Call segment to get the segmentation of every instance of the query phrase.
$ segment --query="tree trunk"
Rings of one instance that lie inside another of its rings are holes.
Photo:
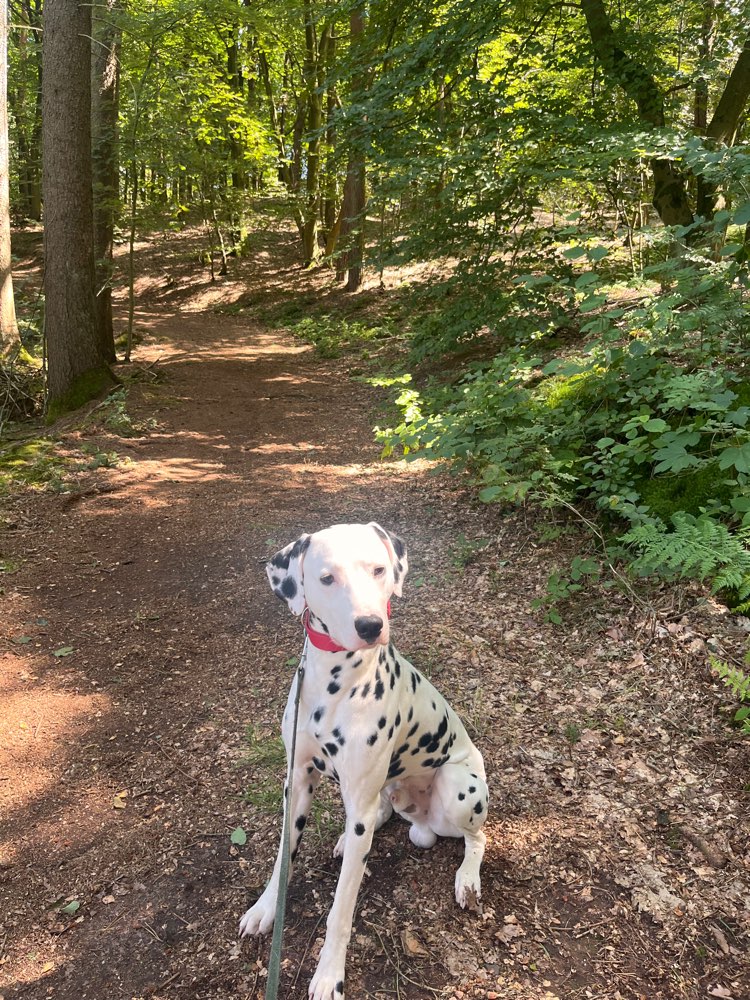
[[[119,209],[119,142],[118,127],[120,34],[113,17],[120,0],[105,0],[106,4],[104,17],[99,13],[100,8],[94,7],[92,59],[92,152],[95,276],[97,331],[102,356],[110,363],[116,362],[112,314],[113,232]]]
[[[621,87],[636,104],[641,120],[652,127],[663,127],[665,123],[663,94],[656,81],[645,66],[620,48],[602,0],[581,0],[581,8],[585,16],[595,54],[609,79]],[[667,159],[657,158],[650,162],[654,181],[653,205],[665,225],[690,226],[694,220],[688,197],[684,178],[673,162]]]
[[[9,155],[7,90],[8,70],[8,8],[6,0],[0,0],[0,360],[20,349],[20,344],[14,299],[11,264],[11,246],[9,184]]]
[[[337,265],[337,273],[341,278],[346,271],[346,291],[355,291],[362,285],[362,268],[364,253],[364,233],[366,198],[365,158],[358,145],[358,130],[354,130],[352,145],[347,166],[347,173],[344,190],[339,238],[344,247]],[[350,15],[350,49],[355,65],[361,58],[360,52],[366,21],[361,7],[353,9]],[[367,86],[361,66],[357,66],[352,82],[352,102],[361,99]]]
[[[307,149],[303,230],[302,234],[303,254],[303,266],[307,267],[315,263],[320,255],[320,248],[318,244],[318,223],[320,200],[320,163],[321,129],[323,121],[323,107],[321,90],[325,73],[325,57],[330,29],[327,24],[323,26],[319,46],[317,41],[314,17],[310,0],[305,1],[305,53],[304,74],[307,96]]]
[[[48,384],[47,414],[49,421],[93,398],[115,381],[100,348],[97,332],[94,287],[93,218],[91,152],[91,5],[75,0],[46,0],[44,11],[42,144],[45,221],[44,241],[46,310],[44,327],[48,362]]]

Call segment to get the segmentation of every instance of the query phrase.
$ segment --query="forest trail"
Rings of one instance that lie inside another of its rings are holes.
[[[127,412],[143,432],[126,438],[95,422],[63,433],[63,451],[117,452],[120,464],[92,469],[71,493],[40,492],[8,501],[3,554],[16,568],[6,576],[0,668],[0,997],[6,1000],[127,998],[261,1000],[268,941],[237,943],[236,922],[269,875],[278,835],[278,721],[300,640],[299,626],[272,596],[263,571],[264,557],[299,534],[339,521],[378,520],[407,539],[411,568],[403,600],[394,605],[395,642],[447,693],[485,755],[492,794],[482,914],[459,912],[451,890],[460,844],[443,841],[429,853],[412,847],[404,825],[392,820],[376,837],[350,947],[347,998],[689,998],[750,996],[744,952],[747,889],[738,872],[748,853],[748,833],[741,825],[748,747],[725,736],[706,663],[706,640],[741,632],[717,607],[686,591],[654,621],[626,592],[592,588],[555,628],[529,609],[559,554],[580,544],[577,536],[473,503],[459,483],[419,465],[381,461],[371,433],[379,401],[373,390],[351,378],[346,360],[323,361],[308,347],[260,321],[266,304],[310,293],[310,280],[293,265],[275,264],[286,237],[275,234],[227,279],[210,285],[178,236],[142,249],[138,325],[147,338],[135,357],[144,374],[130,389]],[[339,865],[331,856],[341,816],[330,793],[306,837],[290,895],[281,997],[304,1000]],[[229,841],[237,826],[248,833],[245,845]],[[336,296],[322,277],[314,294]]]

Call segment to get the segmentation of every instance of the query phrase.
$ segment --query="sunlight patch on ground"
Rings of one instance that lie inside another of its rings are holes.
[[[42,697],[30,662],[19,657],[6,657],[0,678],[0,779],[12,762],[17,777],[13,784],[0,780],[0,812],[32,810],[35,802],[45,795],[59,800],[64,797],[58,782],[58,772],[65,762],[60,743],[74,743],[111,705],[109,698],[97,693],[87,694],[45,690]],[[10,864],[16,856],[19,846],[16,841],[0,839],[0,864]],[[54,840],[65,836],[65,832],[56,821],[54,830],[46,835]],[[74,826],[74,816],[69,821]]]

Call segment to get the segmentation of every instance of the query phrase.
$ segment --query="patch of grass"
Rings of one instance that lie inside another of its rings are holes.
[[[0,494],[6,494],[20,488],[44,489],[45,488],[60,489],[66,468],[66,461],[55,453],[53,440],[46,438],[39,438],[10,449],[0,457]]]
[[[335,358],[346,352],[355,351],[363,351],[370,342],[384,340],[392,336],[392,331],[385,325],[369,326],[359,321],[349,321],[345,318],[329,315],[307,317],[290,327],[295,336],[313,345],[322,357]]]
[[[244,793],[244,800],[264,814],[280,815],[282,811],[283,784],[286,776],[286,752],[281,738],[258,732],[251,724],[247,729],[248,748],[242,764],[251,767],[255,772],[253,783]],[[341,808],[338,791],[331,780],[322,779],[316,790],[312,805],[305,836],[315,836],[320,841],[329,840],[342,825]]]

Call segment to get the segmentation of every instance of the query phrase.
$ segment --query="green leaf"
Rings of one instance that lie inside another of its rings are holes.
[[[585,248],[579,246],[568,248],[561,253],[566,258],[572,260],[577,260],[587,255],[587,252]]]
[[[728,243],[722,247],[721,252],[721,256],[725,257],[733,255],[737,253],[743,249],[741,244],[732,243]]]
[[[588,256],[592,261],[597,262],[608,256],[609,250],[602,246],[597,246],[588,251]]]
[[[231,843],[241,847],[247,843],[247,835],[245,831],[242,827],[237,827],[232,833],[230,837]]]
[[[604,294],[594,294],[589,296],[580,303],[579,310],[580,312],[585,314],[606,304],[607,300],[607,296]]]
[[[735,225],[745,225],[750,222],[750,201],[745,202],[735,211],[733,220]]]
[[[643,428],[648,431],[661,433],[669,429],[669,424],[661,418],[651,418],[643,424]]]
[[[484,488],[479,492],[479,497],[482,502],[489,503],[494,501],[501,493],[501,486],[493,485]]]
[[[70,655],[75,651],[73,646],[63,646],[54,651],[52,655],[59,658],[66,657]]]
[[[74,899],[65,906],[60,909],[60,912],[67,915],[72,915],[76,913],[80,907],[80,902]]]
[[[723,470],[733,466],[740,472],[750,473],[750,442],[738,447],[731,446],[723,450],[719,456],[719,467]]]
[[[25,635],[14,637],[12,641],[17,644],[21,645],[30,643],[32,641],[32,637]]]

